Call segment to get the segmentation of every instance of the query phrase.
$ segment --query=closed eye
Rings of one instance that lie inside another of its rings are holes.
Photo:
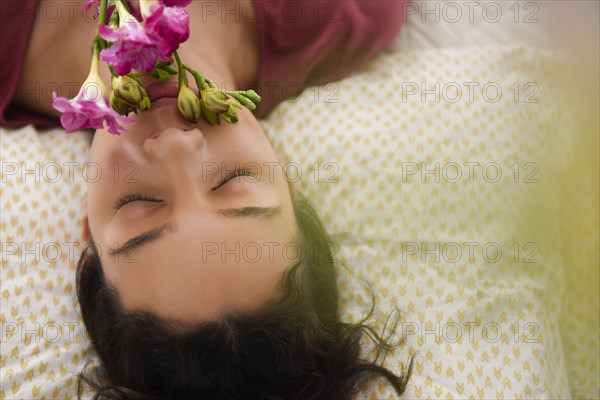
[[[253,178],[258,180],[258,176],[256,172],[249,169],[241,168],[236,168],[236,169],[226,174],[219,182],[216,186],[212,187],[212,190],[215,191],[216,190],[230,181],[238,177],[244,176]]]
[[[163,201],[159,199],[151,196],[141,194],[133,193],[124,196],[120,198],[115,202],[114,207],[115,211],[119,210],[126,205],[133,202],[140,201],[159,203]],[[239,168],[230,172],[223,177],[216,186],[211,189],[214,191],[231,181],[238,177],[244,176],[251,177],[255,179],[259,179],[257,173],[251,170],[247,169],[239,169]]]
[[[115,211],[118,210],[128,204],[137,201],[141,201],[152,202],[157,203],[163,201],[154,197],[140,194],[133,194],[129,194],[120,198],[115,202],[114,207]]]

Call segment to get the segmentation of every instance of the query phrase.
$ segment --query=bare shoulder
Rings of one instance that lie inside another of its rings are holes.
[[[80,4],[72,1],[38,0],[35,18],[17,90],[14,97],[14,101],[21,106],[46,115],[58,117],[59,115],[52,107],[52,91],[67,98],[74,97],[88,74],[91,57],[91,44],[96,32],[97,21],[93,18],[93,10],[83,11]]]

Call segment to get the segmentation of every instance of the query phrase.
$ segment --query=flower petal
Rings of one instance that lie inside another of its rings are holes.
[[[164,41],[155,38],[148,35],[144,29],[138,23],[125,23],[118,30],[114,31],[110,29],[99,27],[101,37],[114,42],[112,46],[100,52],[100,59],[112,65],[116,72],[120,75],[126,75],[133,69],[142,72],[148,73],[152,71],[156,62],[160,60],[168,59],[167,55],[168,49]]]
[[[190,35],[189,24],[189,14],[184,8],[178,7],[165,7],[161,4],[153,7],[151,13],[145,21],[144,26],[145,30],[154,40],[163,42],[169,56],[178,49],[180,44],[188,40]]]
[[[161,0],[161,1],[165,6],[172,7],[176,6],[177,7],[185,7],[190,4],[192,0]]]
[[[65,128],[65,132],[70,133],[77,130],[89,128],[98,129],[103,129],[106,123],[109,133],[119,135],[124,128],[120,125],[129,125],[135,122],[131,119],[120,115],[109,106],[106,99],[102,98],[97,101],[93,101],[85,100],[81,94],[70,100],[58,96],[53,91],[53,107],[63,113],[60,118],[62,126]]]

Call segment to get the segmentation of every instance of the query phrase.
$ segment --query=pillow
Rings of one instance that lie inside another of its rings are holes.
[[[579,137],[572,127],[568,109],[560,100],[553,70],[557,58],[553,53],[522,46],[492,46],[442,49],[385,54],[352,78],[304,92],[298,99],[281,104],[262,125],[278,151],[286,154],[288,175],[323,211],[324,219],[340,249],[340,284],[345,319],[356,321],[368,314],[371,304],[365,280],[373,285],[377,309],[370,321],[378,329],[389,333],[385,317],[397,307],[402,311],[398,338],[405,337],[406,344],[387,358],[385,365],[400,374],[411,354],[417,355],[407,398],[479,399],[500,398],[567,398],[571,396],[560,327],[567,266],[562,256],[563,228],[560,219],[565,205],[561,200],[563,177],[574,168]],[[591,390],[573,386],[573,394],[594,397],[598,392],[598,337],[594,335],[585,339],[585,373],[591,369],[597,380],[581,379],[574,383],[593,385]],[[364,388],[364,399],[386,399],[396,397],[388,386],[381,382]],[[597,249],[587,247],[580,265],[589,271],[599,254]],[[590,209],[575,209],[578,221],[585,221]],[[588,224],[597,229],[597,210]],[[587,311],[587,322],[599,321]]]
[[[523,47],[475,47],[382,55],[355,76],[338,83],[309,89],[296,100],[279,106],[262,124],[277,149],[288,157],[288,176],[321,208],[326,225],[339,245],[339,281],[344,319],[357,320],[368,312],[371,302],[365,280],[372,282],[377,305],[371,322],[382,332],[388,315],[396,306],[402,311],[398,339],[404,335],[407,344],[388,356],[384,365],[399,373],[412,353],[417,356],[407,398],[566,398],[572,396],[591,398],[598,396],[598,338],[581,327],[597,326],[598,317],[582,306],[564,327],[566,341],[561,340],[562,302],[567,297],[566,307],[597,303],[597,291],[577,299],[564,291],[579,281],[567,277],[572,265],[593,279],[598,257],[597,215],[592,198],[583,198],[566,214],[561,178],[577,164],[578,134],[569,130],[569,111],[556,100],[553,86],[545,73],[553,61],[553,54]],[[2,339],[0,398],[75,398],[75,375],[92,355],[78,312],[74,286],[74,271],[79,251],[79,203],[85,191],[85,179],[93,179],[94,168],[86,163],[90,138],[84,133],[66,135],[59,129],[41,133],[30,127],[1,133],[2,175],[2,279],[0,316]],[[562,221],[576,219],[570,233],[578,226],[591,237],[566,251]],[[361,398],[384,399],[396,397],[382,381],[363,388]],[[421,83],[434,88],[437,81],[446,91],[439,103],[431,93],[421,100]],[[480,83],[471,102],[466,91],[456,102],[455,84]],[[574,355],[574,375],[567,372],[565,350]],[[586,182],[584,194],[597,195],[597,183]],[[500,87],[503,95],[497,102],[493,91]],[[365,356],[371,351],[365,339]],[[484,96],[480,89],[489,82]]]
[[[490,0],[481,0],[474,3],[445,0],[436,2],[414,1],[407,4],[406,9],[407,24],[403,28],[403,34],[398,36],[392,47],[405,50],[422,50],[439,47],[505,45],[521,44],[546,49],[557,48],[557,37],[565,39],[567,31],[582,20],[581,15],[587,13],[593,13],[593,9],[584,9],[586,2],[571,2],[570,6],[563,5],[559,2],[533,2],[525,0],[517,0],[509,2]]]
[[[1,378],[0,399],[29,399],[34,398],[73,399],[76,392],[76,373],[82,369],[86,360],[89,341],[80,318],[75,289],[75,269],[81,250],[79,241],[80,223],[80,202],[86,190],[85,179],[94,179],[96,169],[86,163],[90,141],[86,133],[80,132],[66,135],[62,129],[40,132],[30,126],[16,131],[0,129],[2,190],[1,197],[2,220],[0,228],[2,235],[1,305],[0,312],[2,351],[0,358]]]

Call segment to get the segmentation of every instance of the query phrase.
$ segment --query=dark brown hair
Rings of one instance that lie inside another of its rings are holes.
[[[359,390],[361,384],[376,376],[384,377],[400,396],[405,390],[412,368],[412,357],[403,373],[397,375],[377,363],[381,352],[386,353],[400,344],[390,342],[390,336],[383,338],[364,322],[372,315],[374,303],[368,316],[357,324],[340,322],[335,264],[329,238],[314,207],[304,196],[295,193],[294,202],[300,248],[306,250],[297,263],[290,267],[282,277],[280,294],[257,311],[224,315],[220,319],[190,326],[178,322],[164,320],[146,312],[128,312],[121,307],[118,293],[105,281],[99,256],[93,244],[86,247],[77,266],[77,293],[85,326],[99,360],[99,366],[87,368],[79,374],[79,398],[87,385],[95,392],[94,399],[183,399],[206,400],[246,399],[283,400],[350,400]],[[366,334],[376,343],[377,355],[373,362],[360,357],[360,339]],[[398,321],[397,317],[392,326],[394,332]]]

